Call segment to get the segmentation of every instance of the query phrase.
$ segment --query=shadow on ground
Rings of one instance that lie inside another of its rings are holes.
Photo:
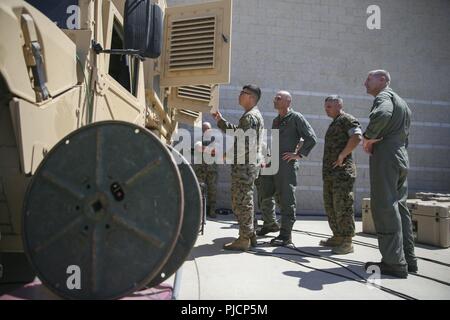
[[[365,282],[370,275],[365,272],[364,267],[364,262],[333,256],[331,250],[321,247],[296,247],[292,246],[284,247],[277,247],[272,251],[263,250],[271,247],[269,243],[263,243],[252,251],[256,254],[273,258],[279,258],[305,268],[310,269],[310,271],[284,271],[281,273],[287,276],[299,278],[299,287],[314,290],[322,290],[325,285],[338,283],[346,281],[354,281]],[[313,267],[312,261],[320,259],[331,265],[338,265],[334,268],[325,268]]]
[[[231,242],[237,238],[231,237],[225,237],[221,238],[212,239],[213,243],[203,244],[196,247],[192,250],[190,255],[186,261],[191,261],[194,259],[202,257],[212,256],[224,254],[242,254],[242,251],[236,251],[224,250],[223,247],[224,244]]]

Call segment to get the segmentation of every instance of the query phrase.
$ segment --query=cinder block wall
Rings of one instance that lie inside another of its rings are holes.
[[[272,98],[278,89],[287,89],[294,95],[293,107],[308,119],[319,137],[319,142],[308,158],[302,161],[297,188],[297,214],[323,214],[321,167],[324,135],[330,122],[323,110],[323,98],[329,94],[340,94],[344,99],[345,111],[358,117],[365,129],[368,122],[368,115],[373,99],[365,93],[363,83],[369,70],[381,67],[390,71],[392,78],[392,88],[408,102],[413,113],[409,152],[411,167],[409,178],[410,193],[421,191],[450,192],[450,0],[400,0],[396,1],[328,0],[234,0],[233,7],[232,58],[231,83],[221,87],[220,108],[226,118],[237,123],[242,111],[236,102],[241,86],[249,82],[258,84],[263,90],[263,96],[259,104],[264,116],[266,127],[270,127],[275,115]],[[356,212],[361,213],[361,198],[369,196],[368,156],[359,147],[355,153],[358,170],[358,176],[355,186]],[[230,169],[225,166],[220,170],[218,201],[219,206],[230,207]],[[366,25],[368,5],[377,4],[381,10],[381,30],[369,30]],[[193,0],[168,0],[169,5],[188,3]],[[210,115],[204,115],[205,120],[211,120]]]

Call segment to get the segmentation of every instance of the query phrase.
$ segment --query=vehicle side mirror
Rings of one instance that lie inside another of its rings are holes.
[[[162,49],[163,13],[159,6],[151,3],[151,0],[128,0],[125,2],[124,15],[124,43],[125,49],[139,50],[141,56],[151,58],[159,58]]]

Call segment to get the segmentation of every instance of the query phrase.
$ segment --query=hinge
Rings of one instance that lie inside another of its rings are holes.
[[[40,43],[38,41],[36,30],[34,22],[32,18],[29,14],[25,13],[21,15],[21,25],[24,36],[25,43],[24,48],[25,60],[28,67],[31,68],[33,76],[34,86],[33,88],[36,93],[36,97],[38,102],[49,99],[49,94],[48,90],[46,86],[45,80],[44,64],[42,56]]]

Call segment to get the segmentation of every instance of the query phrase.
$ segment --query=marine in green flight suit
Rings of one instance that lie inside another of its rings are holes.
[[[263,222],[263,226],[255,232],[259,236],[266,235],[267,233],[274,232],[278,232],[280,229],[279,225],[276,219],[276,214],[275,191],[274,174],[262,175],[261,172],[255,182],[255,184],[257,191],[257,195],[258,207],[261,212]],[[266,145],[263,144],[262,148],[264,156],[263,157],[263,161],[260,167],[270,167],[270,154],[268,150]],[[257,221],[255,217],[255,226],[257,226]]]
[[[311,126],[301,113],[293,111],[291,107],[292,98],[289,92],[285,91],[279,91],[274,98],[274,107],[279,114],[273,121],[272,129],[279,129],[279,171],[274,175],[275,191],[276,200],[281,210],[281,225],[279,235],[270,242],[275,245],[286,245],[292,243],[292,239],[291,235],[293,226],[295,222],[296,206],[296,201],[295,192],[297,184],[297,174],[299,167],[299,160],[307,156],[316,144],[317,140],[316,134]],[[297,147],[302,139],[304,140],[299,149]]]
[[[370,154],[370,164],[371,208],[382,259],[380,263],[370,262],[365,264],[366,269],[374,265],[378,266],[382,274],[386,274],[401,278],[406,278],[409,272],[417,272],[417,261],[414,251],[414,241],[412,229],[411,216],[406,204],[408,193],[407,177],[409,165],[408,155],[407,151],[411,112],[406,102],[389,87],[390,81],[390,74],[384,70],[374,70],[369,73],[365,84],[367,93],[375,97],[370,113],[368,126],[363,135],[363,146],[365,151]]]

